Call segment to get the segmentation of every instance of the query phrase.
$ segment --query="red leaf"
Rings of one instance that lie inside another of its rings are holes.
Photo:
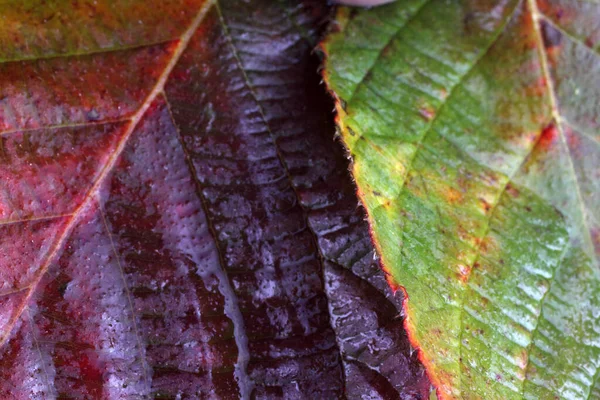
[[[66,40],[54,43],[46,30],[39,31],[55,49],[43,49],[39,37],[22,36],[29,46],[9,48],[2,57],[32,60],[8,61],[0,66],[0,126],[2,130],[0,284],[0,398],[19,398],[254,397],[336,398],[370,393],[385,398],[417,398],[427,396],[429,385],[402,329],[401,296],[392,293],[376,260],[364,214],[358,204],[341,147],[333,141],[332,105],[319,82],[316,58],[310,54],[328,12],[320,0],[307,0],[300,4],[254,0],[248,3],[233,2],[175,5],[164,18],[179,15],[171,22],[160,22],[148,4],[123,11],[169,27],[157,45],[154,31],[118,24],[102,25],[100,14],[114,16],[119,11],[108,1],[106,14],[96,7],[97,19],[70,13],[61,37],[77,37],[75,27],[97,33],[103,25],[117,39],[94,49],[83,34],[73,49]],[[28,17],[18,10],[8,17],[26,24],[24,32],[35,31]]]

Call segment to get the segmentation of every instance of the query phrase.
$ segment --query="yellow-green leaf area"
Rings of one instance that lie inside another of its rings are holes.
[[[406,289],[407,327],[441,399],[600,399],[600,135],[600,54],[593,35],[596,30],[578,27],[600,12],[600,4],[581,1],[484,1],[406,0],[369,10],[339,9],[335,30],[322,45],[326,55],[325,78],[337,101],[338,122],[344,143],[353,159],[352,171],[372,226],[374,239],[393,283]]]

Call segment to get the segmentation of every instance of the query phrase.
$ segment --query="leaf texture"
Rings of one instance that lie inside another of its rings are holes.
[[[253,0],[249,2],[188,0],[171,2],[109,1],[79,2],[68,7],[60,2],[6,2],[0,5],[0,188],[0,399],[264,398],[345,398],[418,399],[427,397],[430,385],[402,327],[402,292],[392,292],[375,256],[363,210],[359,208],[343,151],[333,140],[332,105],[319,82],[317,58],[310,54],[329,12],[322,1],[284,2]]]
[[[600,272],[599,268],[600,174],[600,54],[598,50],[599,4],[586,1],[462,1],[408,0],[371,10],[351,11],[341,8],[337,19],[338,29],[322,45],[327,57],[325,79],[336,96],[340,130],[353,160],[352,170],[361,198],[366,207],[383,264],[397,284],[407,291],[406,326],[440,398],[483,399],[600,399]]]

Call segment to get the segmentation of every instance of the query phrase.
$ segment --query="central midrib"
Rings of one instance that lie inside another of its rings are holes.
[[[317,252],[317,257],[320,267],[320,275],[322,282],[322,289],[325,281],[325,259],[319,246],[318,240],[318,236],[309,223],[308,212],[307,208],[302,203],[301,198],[294,183],[286,161],[277,143],[277,137],[273,132],[267,118],[262,104],[256,94],[253,86],[247,74],[237,48],[230,33],[217,0],[215,4],[227,41],[231,48],[236,63],[241,72],[246,86],[258,108],[260,116],[272,140],[275,151],[280,164],[284,170],[287,179],[296,199],[298,204],[302,211],[302,216],[307,229],[310,233],[313,244]],[[343,377],[343,382],[346,383],[346,378],[342,364],[342,354],[341,349],[336,341],[337,350],[340,357],[340,367]],[[295,22],[291,21],[292,25],[296,26]],[[288,14],[285,15],[291,20]],[[331,315],[328,316],[331,321]]]

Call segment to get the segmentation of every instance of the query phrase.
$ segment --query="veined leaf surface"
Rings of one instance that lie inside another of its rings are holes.
[[[485,1],[406,0],[371,10],[340,10],[337,21],[339,29],[324,42],[326,60],[325,79],[336,96],[341,133],[353,160],[352,171],[369,216],[376,244],[394,284],[406,288],[407,328],[442,399],[583,399],[600,398],[600,272],[598,262],[600,247],[600,4],[592,1],[529,0]]]
[[[311,53],[328,12],[323,1],[123,1],[33,2],[16,0],[0,3],[0,399],[282,398],[337,398],[367,394],[384,398],[413,398],[427,394],[429,385],[402,329],[401,294],[390,291],[377,261],[341,148],[333,141],[332,106],[316,74],[318,63]]]

